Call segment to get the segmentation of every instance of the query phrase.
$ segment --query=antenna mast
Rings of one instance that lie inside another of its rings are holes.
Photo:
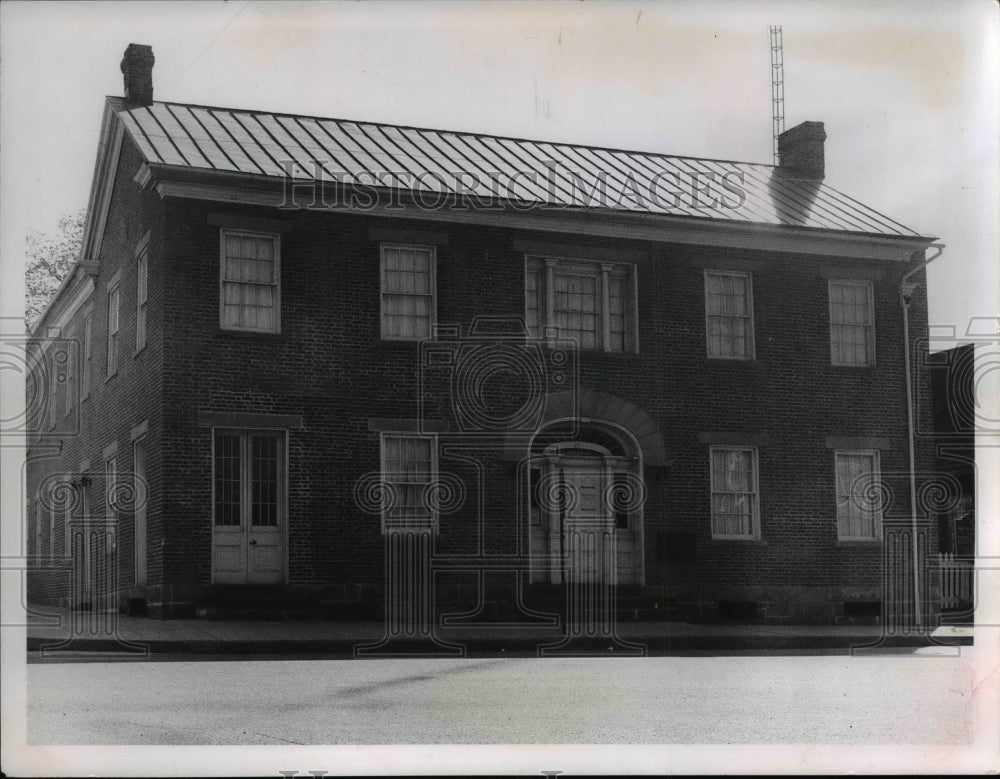
[[[770,26],[771,73],[772,123],[773,140],[772,144],[773,164],[779,165],[778,138],[784,130],[784,86],[782,40],[782,26]]]

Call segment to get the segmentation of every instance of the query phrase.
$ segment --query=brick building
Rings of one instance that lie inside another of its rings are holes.
[[[900,284],[906,274],[919,284],[908,300],[911,348],[926,342],[927,315],[921,263],[931,241],[824,183],[824,125],[808,121],[781,136],[781,166],[713,160],[153,101],[151,49],[132,44],[122,61],[126,95],[106,102],[81,258],[32,333],[37,365],[28,394],[38,422],[29,450],[28,550],[35,562],[28,590],[35,601],[95,608],[124,604],[161,617],[191,615],[224,590],[281,590],[340,611],[385,603],[398,543],[417,544],[409,588],[427,585],[435,616],[487,613],[509,621],[528,617],[569,582],[601,582],[612,594],[667,617],[833,623],[878,609],[892,565],[886,536],[917,526],[905,484],[911,471],[929,472],[932,454],[920,440],[910,463]],[[921,533],[920,555],[933,555],[937,540]]]

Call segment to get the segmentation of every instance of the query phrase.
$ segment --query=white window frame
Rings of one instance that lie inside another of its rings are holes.
[[[547,255],[525,255],[524,273],[525,323],[528,318],[527,292],[529,273],[538,272],[538,319],[536,340],[546,340],[546,333],[553,333],[556,328],[555,297],[553,279],[557,269],[593,277],[597,280],[597,328],[594,347],[586,347],[585,351],[596,351],[620,354],[638,354],[639,347],[637,265],[631,263]],[[623,299],[623,350],[611,349],[609,345],[611,334],[610,289],[609,278],[613,274],[623,279],[623,292],[627,297]],[[629,296],[631,300],[631,311],[629,311]]]
[[[386,467],[387,453],[387,440],[392,439],[417,439],[429,441],[430,449],[431,469],[426,489],[433,489],[435,484],[439,481],[439,474],[438,440],[435,434],[421,434],[406,432],[387,432],[380,433],[380,476],[384,486],[389,480]],[[382,510],[382,521],[383,533],[387,528],[400,527],[428,527],[437,533],[438,528],[439,512],[430,508],[426,525],[421,519],[400,519],[389,517],[387,508]]]
[[[220,228],[219,241],[219,326],[221,330],[229,331],[272,334],[279,334],[281,330],[281,237],[279,233],[259,230]],[[225,285],[227,281],[225,277],[225,246],[226,236],[237,235],[271,239],[274,244],[274,278],[273,287],[274,311],[272,328],[241,327],[225,324]]]
[[[433,245],[410,243],[398,243],[382,242],[379,246],[380,311],[380,336],[383,340],[394,341],[422,341],[433,337],[437,320],[437,247]],[[386,295],[398,295],[407,293],[387,293],[385,284],[386,270],[385,265],[386,249],[427,251],[429,255],[429,269],[430,277],[429,284],[430,294],[409,293],[416,297],[430,297],[430,312],[428,326],[429,331],[426,335],[418,336],[407,336],[388,334],[386,324]]]
[[[880,449],[839,449],[834,451],[834,507],[837,537],[839,541],[864,542],[880,542],[882,538],[882,523],[883,517],[881,504],[872,511],[873,536],[853,536],[841,534],[839,508],[841,495],[839,491],[840,475],[840,457],[861,456],[871,457],[873,466],[872,475],[872,484],[881,485]],[[849,501],[853,496],[848,496]]]
[[[148,319],[147,314],[148,292],[148,245],[143,245],[136,254],[136,270],[137,274],[136,291],[136,354],[145,348],[147,341],[147,329]]]
[[[874,286],[871,281],[865,280],[840,278],[840,279],[828,279],[828,306],[830,350],[831,365],[841,367],[867,368],[875,366],[876,358],[876,338],[874,300]],[[845,323],[835,323],[834,318],[834,304],[832,298],[832,292],[835,285],[844,285],[865,288],[868,301],[869,330],[870,334],[869,347],[865,362],[844,362],[836,360],[836,351],[834,339],[834,328]]]
[[[50,429],[55,428],[58,418],[59,394],[59,386],[58,377],[60,369],[56,357],[59,352],[59,349],[53,349],[49,362],[50,368],[47,404],[48,418],[48,424]]]
[[[81,387],[81,400],[89,397],[92,377],[93,330],[93,314],[88,312],[84,318],[83,327],[83,345],[82,364]]]
[[[107,377],[114,376],[118,370],[118,361],[120,354],[119,336],[120,332],[120,282],[116,282],[108,288],[108,312],[107,321],[108,325],[107,362]]]
[[[75,400],[76,384],[76,375],[77,367],[76,362],[78,351],[75,345],[76,332],[75,328],[68,335],[66,340],[67,346],[66,378],[65,385],[64,408],[64,416],[68,416],[72,412]]]
[[[716,269],[704,269],[704,289],[706,352],[708,358],[715,360],[750,361],[755,360],[755,331],[753,281],[753,274],[748,271],[736,271]],[[711,276],[722,277],[738,277],[746,279],[746,303],[748,314],[744,317],[734,314],[714,314],[709,312],[709,280]],[[717,318],[746,319],[748,323],[747,352],[745,355],[731,355],[713,354],[710,333],[710,322],[713,317]]]
[[[759,481],[759,452],[757,447],[752,445],[718,445],[709,447],[709,484],[710,488],[709,503],[709,517],[712,540],[758,541],[761,536],[760,496]],[[751,508],[751,534],[727,534],[716,532],[716,527],[713,498],[716,493],[727,493],[727,490],[717,490],[714,480],[714,454],[721,451],[725,452],[734,450],[751,452],[752,461],[752,480],[753,498]]]

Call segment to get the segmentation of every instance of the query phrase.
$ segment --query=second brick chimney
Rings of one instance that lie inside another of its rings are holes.
[[[806,121],[782,133],[778,139],[778,148],[780,167],[802,178],[820,180],[824,178],[825,167],[824,146],[826,135],[823,122]]]
[[[120,66],[124,79],[124,97],[136,104],[145,105],[151,105],[153,101],[153,93],[152,70],[155,60],[151,46],[132,43],[126,49]]]

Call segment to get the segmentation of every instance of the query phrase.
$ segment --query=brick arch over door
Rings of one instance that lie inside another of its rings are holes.
[[[571,391],[550,393],[547,397],[540,428],[554,420],[578,417],[582,420],[604,421],[619,425],[632,433],[642,452],[644,465],[648,467],[663,465],[665,461],[665,448],[662,436],[657,425],[647,412],[632,402],[609,394],[588,389],[581,389],[576,395]],[[507,452],[511,459],[520,459],[524,454],[524,444],[509,438]]]

